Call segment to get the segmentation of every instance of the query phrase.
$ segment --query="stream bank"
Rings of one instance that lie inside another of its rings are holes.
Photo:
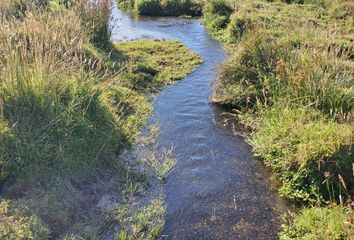
[[[280,215],[286,211],[287,205],[279,198],[276,190],[271,188],[269,180],[264,173],[263,167],[253,156],[251,148],[242,136],[242,127],[230,117],[224,109],[211,104],[209,99],[212,93],[211,83],[215,76],[215,70],[227,57],[220,42],[211,38],[197,19],[172,18],[158,18],[131,16],[119,10],[114,7],[112,11],[112,41],[122,41],[146,39],[172,39],[181,41],[193,51],[201,55],[204,62],[193,72],[177,84],[165,88],[154,100],[154,112],[149,123],[158,123],[160,127],[159,145],[166,148],[173,146],[173,153],[177,160],[177,164],[167,179],[164,187],[167,208],[165,225],[162,235],[163,239],[275,239],[280,228]]]

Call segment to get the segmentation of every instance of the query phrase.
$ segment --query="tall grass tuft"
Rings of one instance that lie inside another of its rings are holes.
[[[73,3],[69,9],[65,4],[62,10],[46,10],[45,7],[51,8],[52,4],[44,5],[34,1],[25,5],[24,19],[2,17],[0,27],[3,36],[0,41],[1,56],[0,69],[3,120],[9,128],[8,134],[3,139],[6,146],[1,162],[1,179],[18,176],[29,166],[43,167],[43,171],[62,169],[74,169],[81,168],[83,173],[105,159],[110,154],[114,154],[124,137],[115,118],[115,113],[111,112],[100,99],[101,88],[96,84],[94,79],[98,66],[91,66],[85,49],[87,45],[102,43],[98,36],[108,37],[106,24],[109,16],[109,8],[108,1],[102,1],[98,4],[94,4],[90,1],[80,1]],[[92,136],[96,136],[95,140],[89,148],[87,143],[92,141]],[[34,175],[40,175],[37,169],[29,172]],[[66,172],[75,176],[74,172]]]

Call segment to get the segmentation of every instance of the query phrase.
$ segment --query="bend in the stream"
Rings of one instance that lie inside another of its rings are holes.
[[[184,43],[192,50],[200,54],[204,61],[195,71],[177,84],[166,87],[157,97],[154,102],[154,113],[150,121],[160,123],[160,145],[167,147],[174,146],[174,153],[178,161],[177,165],[168,178],[165,186],[167,207],[166,222],[163,232],[163,238],[170,239],[276,239],[280,221],[279,215],[286,210],[286,205],[278,196],[276,190],[272,189],[260,166],[252,156],[252,150],[242,137],[234,134],[240,127],[234,120],[226,121],[230,118],[223,108],[210,104],[211,83],[215,76],[215,70],[227,57],[220,43],[211,38],[197,19],[170,18],[134,18],[114,7],[112,11],[112,41],[119,41],[149,39],[176,39]]]

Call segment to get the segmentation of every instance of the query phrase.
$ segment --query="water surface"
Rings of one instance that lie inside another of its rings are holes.
[[[211,83],[215,76],[215,70],[227,57],[220,43],[209,36],[198,19],[132,17],[125,13],[113,8],[112,33],[112,41],[120,41],[146,39],[176,39],[184,43],[192,50],[200,54],[204,61],[195,71],[177,84],[166,87],[157,97],[154,102],[154,113],[151,120],[160,124],[160,144],[165,147],[174,147],[174,153],[178,161],[176,166],[167,179],[165,187],[167,209],[166,222],[162,238],[167,239],[276,239],[280,224],[279,215],[285,211],[286,206],[278,197],[276,190],[270,188],[269,181],[262,171],[263,166],[253,159],[250,146],[246,143],[244,138],[237,134],[241,128],[233,121],[225,122],[230,117],[224,109],[210,103],[211,89]]]

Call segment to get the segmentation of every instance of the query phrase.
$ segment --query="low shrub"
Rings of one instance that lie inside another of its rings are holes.
[[[188,15],[191,16],[200,16],[202,12],[202,3],[201,1],[189,0],[161,0],[161,3],[163,11],[163,15],[172,16]]]
[[[207,30],[215,37],[219,38],[224,38],[223,34],[223,30],[226,28],[230,21],[230,16],[233,10],[227,3],[225,0],[209,0],[211,1],[206,1],[205,5],[203,9],[203,22]]]
[[[248,27],[249,28],[250,28],[252,24],[252,20],[250,18],[246,17],[241,17],[237,14],[233,15],[232,16],[230,22],[227,27],[226,32],[228,38],[227,38],[229,42],[234,42],[232,43],[238,42],[245,33],[246,33]]]
[[[135,1],[133,0],[116,0],[116,1],[118,8],[122,9],[123,10],[130,11],[128,10],[134,9]]]
[[[120,9],[127,10],[134,10],[137,14],[151,16],[179,16],[183,15],[194,16],[200,16],[202,12],[203,0],[117,0],[117,4]]]
[[[209,12],[212,14],[216,15],[229,17],[231,14],[233,10],[226,0],[212,0],[210,1],[208,1],[208,5],[206,5],[205,10],[208,14]]]
[[[135,0],[134,7],[135,10],[138,14],[143,15],[156,16],[161,15],[162,9],[161,2],[158,0]]]

